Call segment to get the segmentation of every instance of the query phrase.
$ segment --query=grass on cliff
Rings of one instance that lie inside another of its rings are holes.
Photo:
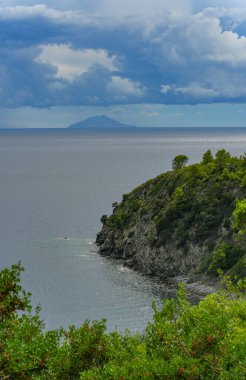
[[[142,334],[119,333],[119,332],[106,333],[105,321],[84,322],[79,328],[72,326],[67,330],[62,329],[46,332],[39,316],[39,310],[32,312],[30,301],[30,295],[23,290],[20,284],[20,273],[22,269],[18,264],[0,272],[0,379],[72,380],[79,379],[83,380],[110,379],[114,380],[173,379],[201,380],[206,379],[241,380],[246,378],[246,302],[244,294],[246,281],[241,280],[236,287],[229,281],[230,291],[223,291],[208,296],[197,305],[191,306],[187,300],[183,286],[179,289],[176,298],[164,301],[161,310],[154,305],[154,320],[148,323],[145,330]]]

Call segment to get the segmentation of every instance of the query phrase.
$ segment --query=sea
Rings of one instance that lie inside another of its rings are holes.
[[[34,306],[41,305],[41,316],[48,330],[73,324],[78,326],[86,320],[95,320],[106,318],[107,329],[121,331],[128,329],[132,332],[143,330],[152,316],[152,304],[154,300],[158,303],[170,295],[170,289],[155,279],[125,268],[121,262],[104,258],[97,254],[97,248],[94,243],[101,226],[101,215],[112,213],[112,203],[121,201],[123,195],[150,178],[171,169],[172,159],[180,153],[189,156],[189,163],[200,162],[204,152],[209,148],[214,153],[219,149],[225,148],[233,155],[240,156],[246,152],[246,128],[141,128],[129,130],[17,129],[0,129],[0,240],[1,244],[0,257],[0,268],[8,267],[15,263],[21,262],[25,269],[21,277],[23,287],[32,293],[32,302]]]

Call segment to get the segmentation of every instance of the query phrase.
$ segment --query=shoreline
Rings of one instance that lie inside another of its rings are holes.
[[[187,292],[187,296],[192,303],[197,302],[202,299],[206,296],[220,290],[217,282],[210,283],[208,279],[204,279],[204,282],[192,279],[192,277],[182,276],[181,275],[167,278],[167,277],[163,278],[160,276],[143,272],[126,260],[112,256],[102,254],[98,249],[97,254],[103,257],[112,262],[119,263],[124,267],[134,271],[141,275],[145,277],[152,278],[153,282],[161,286],[165,286],[166,293],[174,295],[178,289],[179,284],[183,283]]]

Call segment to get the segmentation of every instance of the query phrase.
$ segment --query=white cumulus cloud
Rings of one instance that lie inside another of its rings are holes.
[[[171,90],[171,86],[167,84],[163,84],[162,86],[161,84],[161,93],[166,94]]]
[[[57,68],[57,76],[63,78],[70,80],[73,80],[75,76],[80,75],[87,72],[93,64],[98,64],[105,67],[111,71],[118,71],[114,63],[116,60],[116,56],[109,56],[108,52],[102,49],[97,50],[93,49],[75,50],[71,48],[71,46],[65,44],[59,45],[57,44],[41,45],[42,51],[37,60],[39,62],[51,64]]]
[[[199,83],[192,83],[188,85],[190,86],[184,87],[178,87],[174,90],[179,93],[191,95],[192,96],[202,98],[200,97],[207,98],[212,98],[220,96],[220,92],[217,90],[217,91],[211,88],[202,87]]]
[[[139,83],[135,82],[132,81],[127,78],[122,78],[118,76],[112,76],[112,81],[108,84],[107,89],[109,92],[118,98],[120,97],[125,98],[126,96],[141,97],[144,93],[144,89]]]

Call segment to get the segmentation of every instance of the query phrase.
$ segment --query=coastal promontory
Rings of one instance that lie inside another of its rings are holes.
[[[128,194],[123,195],[122,203],[113,203],[113,215],[102,217],[103,226],[97,237],[97,242],[100,254],[124,260],[127,265],[149,275],[156,275],[164,279],[179,276],[187,276],[195,281],[202,278],[216,280],[220,272],[233,276],[246,277],[246,156],[232,157],[229,152],[222,149],[213,156],[210,151],[205,152],[200,163],[186,166],[188,158],[182,155],[176,156],[173,162],[173,170],[162,174],[141,185]]]

